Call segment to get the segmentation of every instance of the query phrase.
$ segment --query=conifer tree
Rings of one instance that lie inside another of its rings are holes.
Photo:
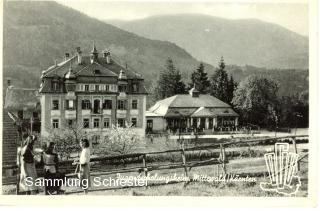
[[[171,58],[168,58],[166,62],[165,69],[160,73],[156,88],[155,89],[155,95],[158,100],[162,99],[178,94],[183,94],[186,92],[185,89],[185,85],[183,81],[182,80],[181,71],[177,70]]]
[[[225,102],[229,102],[228,87],[229,82],[227,73],[225,70],[225,64],[222,56],[221,59],[219,63],[219,67],[212,76],[211,79],[211,83],[210,94],[215,97]]]
[[[207,94],[209,91],[210,86],[210,82],[208,78],[207,74],[204,69],[204,64],[202,63],[200,63],[199,67],[192,73],[191,78],[191,83],[189,84],[189,88],[196,86],[197,90],[202,94]]]

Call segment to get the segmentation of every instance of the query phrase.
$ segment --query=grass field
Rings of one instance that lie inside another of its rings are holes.
[[[226,166],[228,175],[235,175],[239,174],[243,177],[249,176],[255,180],[254,182],[234,182],[229,181],[225,182],[221,181],[219,182],[193,181],[186,185],[184,182],[169,184],[165,184],[165,182],[159,182],[163,184],[148,183],[148,187],[135,187],[116,189],[114,186],[110,187],[93,187],[89,193],[91,195],[118,195],[151,196],[166,196],[170,195],[183,196],[255,196],[259,197],[264,196],[282,196],[275,192],[269,192],[263,191],[260,187],[260,182],[268,182],[269,179],[267,173],[265,161],[263,156],[264,154],[273,150],[273,145],[256,146],[235,147],[227,148],[226,152],[234,151],[241,152],[240,155],[231,158],[229,162]],[[307,158],[301,162],[301,168],[297,175],[301,177],[301,187],[295,196],[304,197],[308,194],[307,188],[308,186],[308,167]],[[211,165],[209,166],[205,166],[192,168],[188,175],[192,178],[196,175],[215,176],[221,174],[222,169],[217,170],[217,165]],[[164,176],[171,176],[175,174],[180,175],[184,175],[184,169],[175,169],[173,170],[165,170],[148,172],[152,175]],[[165,150],[174,146],[169,145],[173,143],[157,142],[149,143],[148,149],[151,151]],[[66,191],[70,194],[83,194],[80,187],[65,187]],[[299,155],[308,152],[308,143],[303,144],[297,144],[298,151]],[[15,186],[3,186],[3,194],[15,194]],[[116,175],[110,175],[106,176],[101,176],[101,179],[105,179],[116,178]],[[137,173],[127,173],[122,176],[137,176]],[[246,152],[253,152],[253,154],[249,153]],[[293,147],[291,144],[291,151]]]
[[[283,196],[277,193],[266,192],[260,189],[260,182],[267,182],[268,180],[267,174],[264,175],[258,174],[266,171],[265,162],[263,158],[245,158],[247,159],[234,160],[227,164],[227,170],[229,174],[236,174],[247,175],[255,179],[255,182],[215,182],[199,181],[191,182],[185,186],[183,182],[172,184],[158,185],[147,187],[138,187],[113,190],[102,190],[104,189],[89,192],[90,195],[123,195],[146,196],[167,196],[171,195],[180,196],[253,196],[257,197],[266,196],[272,197],[273,196]],[[301,163],[301,168],[299,175],[301,178],[301,186],[298,192],[295,196],[303,197],[307,197],[307,188],[308,184],[307,173],[307,163]],[[190,174],[191,178],[194,174],[203,175],[217,175],[217,169],[213,166],[205,166],[203,167],[197,167],[191,170]],[[159,176],[169,176],[174,174],[183,175],[183,169],[175,170],[152,172],[153,176],[156,172]],[[82,193],[74,193],[77,194],[84,194]]]

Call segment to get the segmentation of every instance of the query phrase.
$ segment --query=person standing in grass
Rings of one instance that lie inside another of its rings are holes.
[[[85,194],[87,194],[90,186],[90,150],[89,146],[90,146],[88,139],[82,139],[80,144],[82,149],[79,161],[80,167],[80,182],[81,186],[84,191]]]
[[[34,157],[35,155],[33,151],[33,146],[36,139],[36,138],[33,134],[32,136],[28,136],[24,142],[24,145],[19,153],[20,175],[19,188],[20,192],[24,192],[28,195],[31,195],[32,193],[36,193],[35,194],[39,192],[38,187],[35,186],[35,181],[37,178],[37,174],[35,165],[35,161]],[[27,183],[27,179],[30,180],[31,178],[32,182],[31,183]]]

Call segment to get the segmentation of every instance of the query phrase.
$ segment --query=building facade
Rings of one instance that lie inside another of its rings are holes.
[[[144,84],[144,79],[138,74],[133,71],[123,67],[113,60],[109,51],[104,51],[99,54],[94,44],[93,48],[89,55],[84,55],[78,46],[75,55],[71,56],[67,53],[64,61],[49,68],[42,73],[42,83],[40,88],[41,104],[41,117],[42,121],[41,128],[41,134],[46,137],[51,129],[67,127],[76,124],[80,126],[89,134],[92,132],[98,132],[103,136],[112,125],[116,125],[123,127],[130,124],[139,135],[144,136],[145,128],[146,97],[147,93]]]
[[[41,109],[39,91],[38,89],[24,88],[17,88],[12,85],[8,82],[8,86],[6,92],[4,102],[4,109],[12,115],[16,120],[21,128],[21,132],[30,134],[34,132],[39,133],[40,132],[41,118]]]
[[[210,95],[202,95],[193,87],[189,92],[189,94],[180,94],[159,101],[147,111],[146,117],[147,125],[146,131],[150,133],[155,132],[162,132],[166,131],[175,132],[179,130],[183,132],[202,131],[212,132],[217,131],[226,131],[235,130],[238,125],[238,115],[231,107],[231,106]]]

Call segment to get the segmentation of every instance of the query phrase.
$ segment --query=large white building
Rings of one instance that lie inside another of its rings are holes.
[[[226,103],[210,95],[202,95],[193,87],[189,92],[189,94],[179,94],[159,101],[147,111],[146,117],[147,121],[147,132],[160,132],[169,130],[176,131],[180,128],[184,131],[193,130],[207,130],[211,131],[230,130],[234,129],[238,124],[238,114]]]
[[[118,64],[112,59],[109,51],[104,51],[99,54],[94,44],[92,50],[89,55],[83,55],[79,47],[76,50],[76,54],[72,55],[66,54],[65,60],[49,68],[43,72],[41,79],[42,81],[40,89],[41,113],[41,134],[46,136],[51,129],[66,127],[75,124],[81,124],[84,130],[89,132],[92,131],[99,132],[103,135],[111,125],[125,126],[126,123],[133,125],[135,131],[142,136],[144,136],[146,124],[145,120],[146,104],[146,97],[147,93],[144,84],[144,79],[138,74]]]

